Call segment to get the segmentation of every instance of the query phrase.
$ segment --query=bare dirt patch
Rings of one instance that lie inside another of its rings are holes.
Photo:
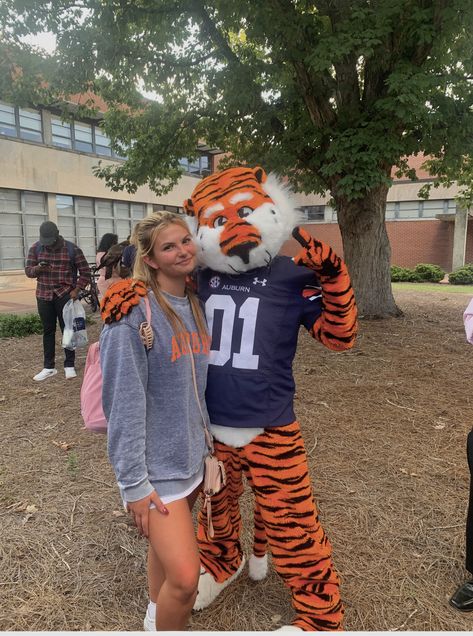
[[[468,488],[465,441],[473,422],[471,391],[471,362],[473,350],[465,341],[461,316],[469,296],[398,292],[397,301],[406,314],[400,319],[362,323],[357,347],[349,353],[332,354],[302,333],[295,368],[297,384],[297,412],[302,424],[321,518],[333,544],[335,560],[342,577],[347,630],[471,630],[471,618],[448,607],[448,597],[467,575],[464,569],[464,527]],[[106,454],[105,437],[83,430],[79,409],[80,380],[65,380],[61,370],[55,378],[38,384],[30,379],[41,367],[41,336],[0,341],[0,438],[3,442],[0,469],[0,630],[140,630],[146,605],[145,546],[124,514]],[[253,584],[244,573],[212,607],[193,616],[190,629],[214,631],[235,630],[273,630],[292,619],[288,593],[272,570],[267,580]],[[251,546],[251,496],[246,493],[243,504],[246,521],[245,547]],[[86,353],[79,353],[77,367],[81,378]],[[89,330],[92,341],[98,336],[100,326],[96,324]]]

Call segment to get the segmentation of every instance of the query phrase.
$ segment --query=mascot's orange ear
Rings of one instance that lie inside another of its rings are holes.
[[[183,206],[185,211],[185,213],[189,216],[194,217],[195,215],[195,211],[193,202],[191,198],[184,200]]]
[[[259,183],[263,183],[267,180],[267,176],[263,168],[259,167],[254,167],[253,170],[256,179]]]

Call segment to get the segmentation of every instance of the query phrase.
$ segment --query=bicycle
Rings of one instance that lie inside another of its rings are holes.
[[[90,279],[85,288],[85,289],[78,293],[78,300],[83,300],[91,307],[91,311],[94,313],[96,312],[100,305],[98,294],[97,279],[99,275],[97,266],[91,266],[90,271]]]

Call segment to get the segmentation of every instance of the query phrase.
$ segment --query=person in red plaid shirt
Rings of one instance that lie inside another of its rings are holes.
[[[36,295],[38,311],[43,327],[44,368],[32,378],[36,381],[41,381],[56,374],[55,361],[55,338],[57,319],[62,333],[64,329],[63,308],[69,299],[76,299],[80,291],[85,288],[90,280],[90,268],[81,249],[76,245],[67,241],[59,234],[59,230],[55,223],[48,221],[41,223],[39,241],[30,246],[25,269],[26,276],[37,279]],[[66,378],[76,378],[75,363],[75,351],[64,348],[65,356],[64,369]]]

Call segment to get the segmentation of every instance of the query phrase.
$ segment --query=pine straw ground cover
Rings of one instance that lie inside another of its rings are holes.
[[[470,630],[473,616],[458,614],[446,604],[449,596],[464,577],[464,526],[468,487],[465,440],[473,421],[471,393],[471,364],[473,348],[465,342],[461,315],[470,297],[459,294],[422,294],[400,291],[396,297],[406,316],[382,322],[363,322],[357,348],[346,354],[331,354],[302,333],[295,368],[297,384],[297,413],[302,423],[321,519],[333,543],[335,560],[342,577],[347,630]],[[62,373],[38,385],[30,379],[41,366],[41,336],[0,341],[0,438],[2,442],[0,478],[0,630],[140,630],[147,600],[144,567],[145,545],[122,512],[112,473],[107,461],[104,437],[83,430],[79,412],[79,380],[65,381]],[[291,620],[292,612],[286,590],[273,570],[265,582],[250,582],[245,572],[210,608],[192,617],[191,630],[272,630]],[[251,495],[244,497],[245,547],[248,552],[251,542]],[[81,376],[86,353],[80,353],[77,367]],[[98,323],[89,329],[92,340],[99,334]]]

